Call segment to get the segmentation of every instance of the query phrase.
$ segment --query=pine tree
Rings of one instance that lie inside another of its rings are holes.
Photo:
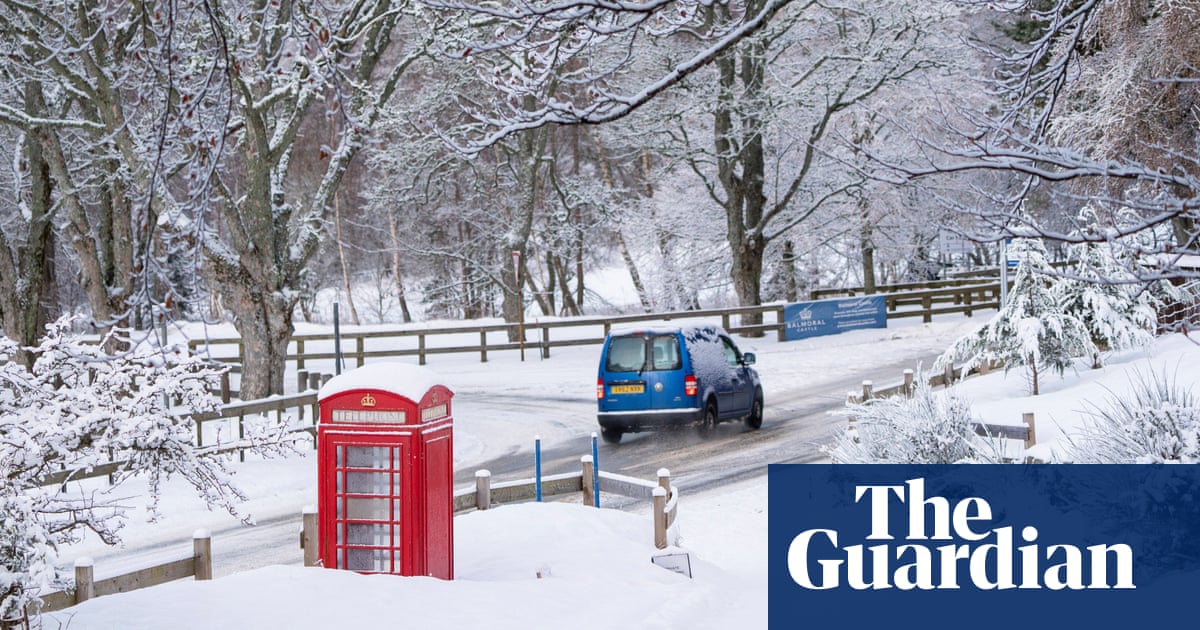
[[[1087,329],[1093,344],[1092,367],[1098,370],[1103,364],[1101,352],[1125,350],[1145,346],[1153,340],[1158,321],[1157,310],[1162,303],[1153,289],[1133,282],[1129,263],[1122,260],[1112,245],[1104,243],[1081,243],[1072,247],[1073,257],[1078,261],[1075,275],[1055,283],[1054,289],[1058,294],[1064,313],[1081,321]]]
[[[1088,327],[1075,315],[1064,310],[1053,278],[1039,271],[1049,268],[1045,246],[1037,239],[1014,239],[1011,252],[1020,261],[1007,301],[990,321],[978,331],[957,340],[935,363],[935,369],[941,369],[950,362],[965,361],[964,370],[983,364],[1002,363],[1007,370],[1017,366],[1025,366],[1030,376],[1031,394],[1038,395],[1041,374],[1048,369],[1063,374],[1077,356],[1091,356],[1095,349]]]

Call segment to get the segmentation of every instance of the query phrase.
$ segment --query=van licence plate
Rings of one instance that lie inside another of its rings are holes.
[[[644,385],[640,384],[636,384],[632,385],[613,385],[610,390],[612,394],[640,394],[644,392]]]

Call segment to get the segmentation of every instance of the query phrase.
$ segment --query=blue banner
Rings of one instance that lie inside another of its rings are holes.
[[[769,628],[892,628],[952,629],[1197,627],[1194,594],[1200,591],[1200,466],[1102,465],[829,465],[769,465]]]
[[[836,334],[849,330],[869,328],[886,328],[886,305],[884,295],[814,301],[789,304],[784,306],[785,340],[795,340],[818,336]]]

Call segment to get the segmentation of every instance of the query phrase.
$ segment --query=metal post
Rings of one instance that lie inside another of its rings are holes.
[[[535,502],[542,502],[542,484],[541,461],[541,443],[540,436],[535,436]]]
[[[592,461],[593,465],[592,470],[592,479],[594,491],[593,494],[593,501],[594,507],[599,508],[600,502],[599,467],[597,433],[593,432],[591,435]]]
[[[339,304],[335,302],[333,305],[334,341],[335,345],[335,375],[340,375],[342,370],[343,361],[341,349],[340,329],[339,320]]]

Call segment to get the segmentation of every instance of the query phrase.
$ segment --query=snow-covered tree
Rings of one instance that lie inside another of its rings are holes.
[[[1094,345],[1093,368],[1102,367],[1102,352],[1124,350],[1143,346],[1153,341],[1158,325],[1158,312],[1165,298],[1174,295],[1177,291],[1168,283],[1160,281],[1148,285],[1140,282],[1131,270],[1135,263],[1129,260],[1129,248],[1118,243],[1089,241],[1071,245],[1068,249],[1068,258],[1072,263],[1054,285],[1064,312],[1082,321],[1089,331]],[[1095,216],[1091,208],[1085,208],[1082,214]],[[1102,229],[1093,222],[1091,229]]]
[[[997,441],[976,435],[970,405],[953,391],[934,391],[928,384],[928,379],[917,376],[911,398],[900,396],[848,404],[845,413],[854,418],[852,428],[839,433],[831,443],[821,448],[836,463],[860,464],[865,463],[896,464],[997,463],[1002,463],[1002,450]]]
[[[230,443],[195,448],[195,416],[216,410],[221,403],[213,393],[221,370],[176,348],[136,346],[115,356],[104,349],[106,344],[85,340],[70,332],[72,319],[60,319],[49,326],[41,343],[30,351],[36,358],[31,369],[9,359],[21,349],[15,341],[0,336],[0,508],[0,618],[20,617],[39,587],[52,577],[55,548],[90,531],[107,543],[117,543],[122,514],[130,502],[121,485],[135,477],[148,479],[150,513],[154,514],[162,483],[172,476],[187,480],[207,503],[234,513],[243,496],[232,482],[224,453]],[[109,489],[81,491],[69,479],[111,461],[122,462]],[[282,431],[264,425],[257,428],[249,443],[268,455],[286,446]],[[44,486],[51,475],[66,475],[67,481]],[[121,328],[109,334],[122,335]]]
[[[1065,243],[1137,240],[1137,235],[1165,228],[1173,234],[1170,240],[1129,244],[1139,255],[1126,271],[1148,284],[1162,279],[1195,278],[1198,272],[1180,255],[1200,253],[1200,118],[1196,114],[1200,45],[1193,35],[1200,26],[1200,14],[1190,2],[1107,2],[1099,0],[1024,0],[1013,2],[962,0],[1000,13],[998,21],[1020,21],[1013,40],[991,42],[995,92],[1001,97],[966,120],[953,125],[955,141],[930,147],[923,160],[891,164],[902,179],[962,172],[996,171],[1019,175],[1024,185],[992,194],[1006,199],[994,209],[962,205],[957,209],[987,226],[987,239],[1035,235]],[[1081,232],[1060,210],[1035,216],[1021,212],[1023,202],[1047,189],[1078,195],[1128,211],[1132,219],[1109,233]]]
[[[722,211],[731,263],[730,277],[740,305],[761,303],[765,255],[771,245],[819,221],[828,222],[828,207],[848,200],[849,192],[861,186],[864,177],[833,152],[839,124],[856,109],[885,103],[884,95],[897,84],[916,79],[938,63],[937,25],[947,19],[944,3],[895,3],[882,7],[877,3],[842,2],[834,6],[817,2],[788,4],[763,28],[714,58],[710,66],[680,83],[678,100],[684,113],[671,116],[680,122],[667,128],[678,160],[698,177],[709,200]],[[759,315],[746,315],[742,324],[761,324]],[[766,3],[761,0],[746,2],[754,11]],[[877,122],[869,133],[879,133]]]
[[[934,370],[940,369],[949,363],[962,362],[964,370],[986,363],[1002,363],[1006,370],[1021,366],[1029,370],[1031,394],[1038,395],[1040,375],[1048,369],[1061,374],[1079,357],[1091,356],[1094,349],[1087,326],[1075,315],[1064,311],[1052,277],[1043,272],[1049,268],[1044,247],[1039,239],[1015,239],[1010,249],[1011,255],[1020,261],[1005,303],[991,320],[980,329],[957,340],[936,360]]]

